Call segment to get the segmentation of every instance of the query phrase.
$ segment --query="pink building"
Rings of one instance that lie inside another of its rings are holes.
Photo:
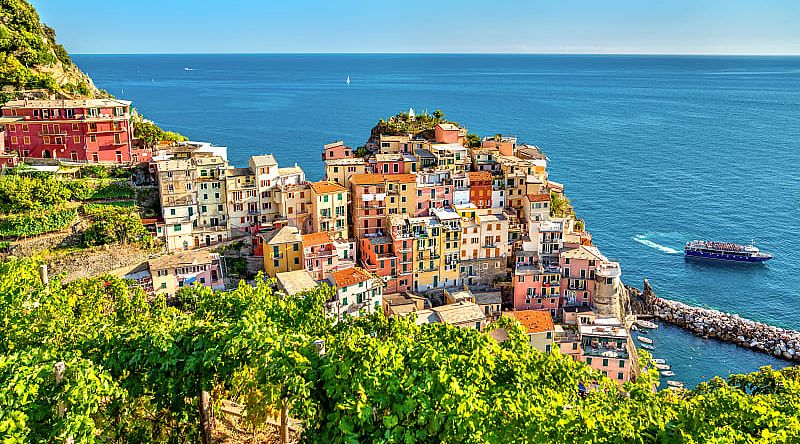
[[[459,136],[459,132],[460,130],[458,126],[448,123],[440,123],[436,125],[434,130],[435,134],[435,141],[438,143],[460,143]]]
[[[632,373],[632,366],[631,355],[634,351],[627,341],[629,337],[627,331],[616,318],[608,318],[604,319],[598,318],[593,325],[582,325],[578,326],[581,342],[581,350],[580,361],[584,362],[591,367],[598,370],[611,379],[621,384],[631,379]]]
[[[113,99],[85,99],[83,100],[16,100],[8,102],[3,106],[2,113],[5,121],[16,120],[6,124],[5,151],[17,153],[20,157],[49,158],[96,163],[115,163],[146,162],[151,159],[151,150],[133,147],[130,107],[132,102]]]
[[[331,160],[335,160],[349,158],[353,158],[353,152],[350,147],[345,145],[343,141],[339,141],[324,145],[322,156],[323,161]]]
[[[339,261],[333,240],[328,232],[321,232],[304,235],[302,237],[303,259],[305,270],[316,280],[320,280],[324,279],[333,271],[339,269]],[[348,266],[352,266],[351,262]]]
[[[602,262],[608,261],[595,246],[582,245],[577,248],[562,251],[559,256],[559,265],[562,274],[561,283],[561,293],[565,306],[591,306],[592,298],[595,288],[595,273],[598,266]]]
[[[454,194],[454,188],[451,176],[451,172],[447,170],[437,170],[435,171],[424,171],[417,174],[417,207],[415,213],[415,217],[426,216],[430,215],[432,209],[442,209],[448,207],[453,204]]]
[[[415,172],[417,168],[416,169],[417,158],[409,154],[399,153],[395,153],[393,154],[376,154],[371,161],[374,173],[390,175],[393,174],[409,174]]]
[[[561,276],[558,267],[552,266],[546,266],[540,263],[530,242],[525,242],[522,249],[517,249],[513,282],[514,293],[513,300],[515,310],[539,310],[548,311],[552,317],[559,313],[559,308],[561,304],[560,285]]]

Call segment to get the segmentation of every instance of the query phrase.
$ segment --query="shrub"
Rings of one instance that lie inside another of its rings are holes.
[[[76,218],[77,214],[76,209],[54,209],[46,212],[27,213],[8,216],[0,217],[0,237],[7,238],[11,238],[30,237],[61,230],[67,227]]]

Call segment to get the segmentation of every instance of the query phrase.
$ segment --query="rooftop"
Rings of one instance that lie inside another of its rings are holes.
[[[623,339],[627,340],[628,336],[626,329],[621,326],[605,325],[582,325],[578,327],[582,337],[586,335],[591,336],[596,336],[619,339]]]
[[[416,324],[439,323],[458,324],[478,322],[485,320],[485,315],[479,306],[471,302],[462,301],[456,303],[419,311],[416,312],[417,317]]]
[[[497,291],[490,292],[474,292],[475,300],[478,305],[501,304],[502,302],[501,292]]]
[[[592,260],[607,261],[607,258],[594,246],[579,245],[579,247],[563,251],[559,254],[561,258]]]
[[[82,108],[80,107],[95,108],[129,106],[133,102],[124,100],[110,99],[86,99],[74,100],[61,99],[57,100],[14,100],[6,102],[3,106],[5,108]]]
[[[364,159],[362,158],[356,157],[354,158],[331,159],[325,161],[325,165],[334,165],[336,166],[364,164]]]
[[[317,232],[302,236],[302,242],[304,247],[307,247],[332,243],[332,238],[328,232]]]
[[[480,171],[476,172],[467,172],[467,177],[469,178],[470,182],[475,181],[491,181],[492,177],[491,173],[487,171]]]
[[[551,315],[549,311],[537,310],[521,310],[519,311],[509,312],[509,315],[517,319],[526,329],[529,334],[533,333],[550,332],[555,331],[555,327]]]
[[[280,176],[286,176],[296,174],[304,174],[304,172],[300,166],[296,165],[295,166],[289,167],[282,167],[278,168],[278,172]]]
[[[372,237],[366,237],[366,238],[369,242],[372,245],[382,245],[391,244],[392,242],[392,238],[387,236],[376,236]]]
[[[309,273],[305,270],[289,271],[276,274],[277,285],[289,295],[294,295],[306,291],[312,290],[317,287],[317,283]]]
[[[436,125],[446,131],[458,131],[459,127],[451,123],[440,123]]]
[[[324,145],[324,149],[328,149],[340,146],[344,146],[344,141],[338,141],[330,143]]]
[[[263,241],[268,245],[275,245],[293,242],[302,242],[302,237],[296,227],[289,226],[285,226],[280,229],[261,234]]]
[[[383,177],[387,182],[410,183],[416,183],[416,174],[390,174]]]
[[[550,195],[548,194],[543,193],[541,194],[528,194],[527,197],[528,201],[533,202],[549,202],[550,200]]]
[[[318,194],[335,193],[347,191],[344,187],[340,185],[335,182],[329,181],[321,181],[319,182],[314,182],[310,183],[310,186],[313,191]]]
[[[273,155],[269,154],[264,154],[266,155],[262,155],[252,156],[251,159],[252,163],[256,166],[273,166],[278,165]]]
[[[187,265],[210,264],[212,261],[212,255],[208,251],[202,250],[195,251],[189,251],[166,255],[149,260],[148,264],[151,270],[159,270],[173,268]]]
[[[420,148],[415,150],[415,154],[420,158],[436,159],[435,158],[435,157],[429,150]]]
[[[350,182],[355,185],[373,185],[380,184],[384,183],[384,174],[367,174],[355,174],[351,177]]]
[[[372,279],[372,275],[358,267],[354,267],[341,270],[338,270],[331,273],[331,278],[337,288],[342,288],[354,285]]]

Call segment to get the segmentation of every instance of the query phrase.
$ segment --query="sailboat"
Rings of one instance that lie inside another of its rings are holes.
[[[350,76],[348,75],[346,79],[346,84],[348,84],[348,86],[351,82]]]

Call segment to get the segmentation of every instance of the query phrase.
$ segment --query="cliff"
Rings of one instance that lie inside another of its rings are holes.
[[[63,97],[89,97],[108,96],[105,92],[98,89],[89,77],[73,63],[64,47],[57,43],[54,30],[42,23],[36,10],[25,0],[0,0],[0,85],[7,99],[21,91],[32,90],[41,90]]]

